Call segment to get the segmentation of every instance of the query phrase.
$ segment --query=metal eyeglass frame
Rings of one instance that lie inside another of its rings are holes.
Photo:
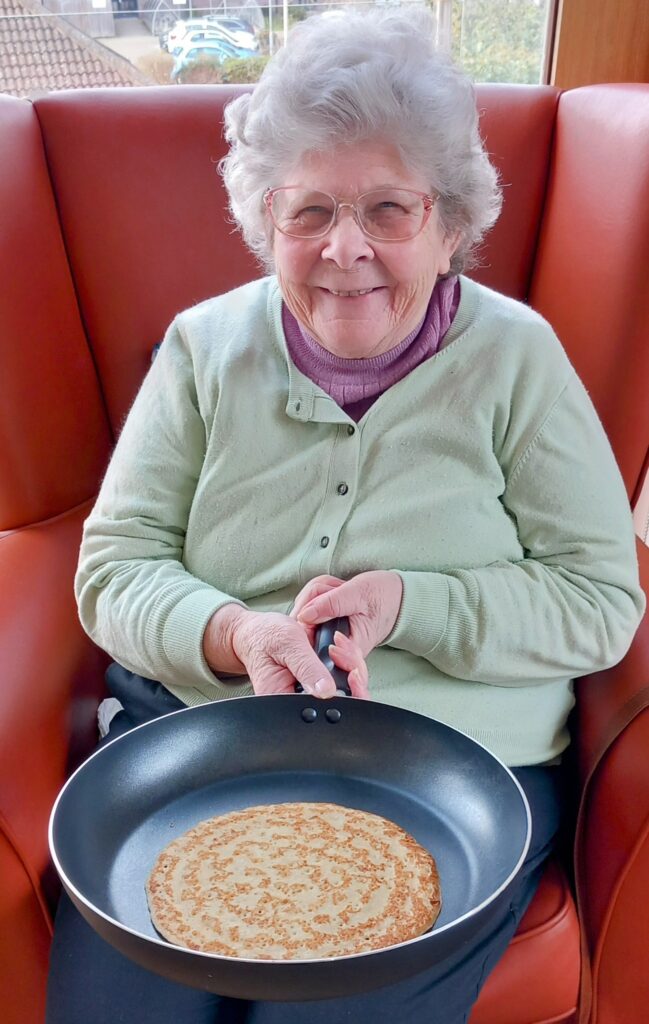
[[[293,234],[283,229],[276,221],[273,215],[272,206],[273,196],[280,192],[295,189],[302,189],[309,192],[301,186],[282,186],[274,188],[268,188],[263,195],[263,201],[268,210],[272,222],[279,232],[289,237],[306,240],[325,237],[337,223],[340,210],[345,207],[351,209],[354,219],[364,235],[374,241],[390,243],[395,242],[409,241],[418,236],[424,228],[429,219],[434,205],[440,198],[439,194],[431,194],[412,189],[395,186],[371,189],[359,195],[354,202],[339,201],[336,196],[323,190],[312,190],[331,199],[334,204],[334,211],[330,222],[324,230],[311,234]],[[421,223],[418,229],[415,233],[404,238],[388,238],[372,234],[365,228],[359,215],[357,205],[361,200],[375,192],[389,191],[390,188],[416,196],[423,200],[424,211]]]

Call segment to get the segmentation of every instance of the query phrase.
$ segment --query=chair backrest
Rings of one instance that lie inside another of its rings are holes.
[[[94,491],[110,451],[110,441],[99,386],[76,302],[74,286],[52,196],[38,120],[30,103],[9,97],[0,97],[0,280],[0,388],[0,530],[11,529],[50,518],[82,502]]]
[[[225,216],[226,202],[215,164],[224,152],[221,124],[223,106],[240,88],[196,87],[66,92],[30,102],[0,96],[0,536],[3,542],[0,581],[1,664],[0,717],[5,726],[0,751],[0,780],[4,780],[0,821],[0,874],[10,880],[2,909],[9,939],[0,942],[0,987],[4,985],[3,1013],[20,1022],[42,1021],[49,932],[39,877],[49,863],[44,823],[55,796],[71,766],[95,744],[97,703],[104,658],[81,632],[71,588],[82,522],[91,506],[113,442],[149,362],[152,348],[178,310],[257,276],[258,269]],[[597,86],[563,94],[549,88],[486,85],[477,91],[484,135],[505,187],[504,213],[486,242],[476,279],[535,305],[554,325],[601,413],[632,496],[637,493],[649,444],[649,321],[647,277],[649,237],[649,86]],[[637,999],[644,947],[628,928],[629,916],[640,929],[638,914],[608,916],[611,893],[619,906],[617,878],[595,870],[592,933],[603,919],[613,953],[601,961]],[[628,845],[636,880],[622,892],[635,907],[647,876],[625,817],[623,842],[613,844],[623,866]],[[621,779],[635,778],[645,733],[620,756],[628,759],[603,794],[606,808],[617,807]],[[612,686],[604,676],[584,684],[582,708]],[[640,654],[625,669],[630,693],[647,674]],[[596,708],[591,727],[581,730],[580,744],[600,735],[603,716]],[[596,833],[591,852],[603,861],[612,848]]]
[[[115,437],[149,363],[151,350],[177,311],[261,273],[227,217],[225,193],[215,165],[226,150],[221,127],[223,106],[244,87],[208,87],[96,90],[51,94],[30,104],[5,98],[0,107],[0,129],[11,138],[11,146],[0,147],[0,193],[10,226],[8,245],[0,243],[0,258],[15,286],[1,298],[0,354],[4,368],[1,465],[0,530],[50,515],[93,495]],[[649,405],[646,394],[649,371],[647,261],[649,242],[649,86],[596,86],[561,94],[553,88],[500,85],[477,89],[483,134],[504,186],[505,207],[483,250],[476,279],[533,304],[550,320],[584,379],[608,430],[631,496],[638,492],[649,444]]]
[[[227,218],[225,193],[215,165],[226,150],[222,130],[222,107],[243,88],[206,87],[187,89],[129,89],[53,94],[36,101],[36,111],[43,131],[48,162],[83,319],[100,377],[113,432],[118,430],[148,363],[150,350],[178,310],[258,276],[260,271]],[[489,86],[481,88],[479,100],[489,145],[505,183],[507,200],[503,215],[482,255],[482,266],[476,277],[521,299],[527,295],[544,199],[558,92],[550,88]]]
[[[618,460],[631,499],[637,500],[646,473],[649,444],[649,85],[610,85],[581,88],[560,95],[548,191],[529,296],[530,303],[552,323],[586,386],[601,417]]]
[[[67,251],[72,265],[80,308],[101,383],[112,431],[117,433],[149,363],[151,350],[177,312],[212,295],[222,293],[261,274],[227,217],[227,201],[216,163],[226,153],[222,130],[222,107],[242,88],[218,87],[193,87],[84,91],[49,95],[36,103]]]

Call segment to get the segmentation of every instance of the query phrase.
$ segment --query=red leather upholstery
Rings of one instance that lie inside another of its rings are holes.
[[[559,93],[551,87],[496,85],[479,86],[478,105],[481,116],[481,129],[490,156],[497,167],[504,192],[504,202],[501,215],[485,242],[480,254],[479,265],[471,275],[485,285],[522,300],[527,299],[544,203]]]
[[[0,644],[1,648],[0,723],[0,982],[3,1021],[9,1024],[42,1024],[51,914],[54,896],[47,844],[47,825],[51,806],[72,765],[95,743],[97,699],[105,657],[85,638],[79,627],[71,588],[82,523],[90,508],[89,502],[60,516],[2,536],[0,543]]]
[[[38,877],[33,878],[18,844],[12,841],[8,823],[0,816],[0,877],[2,881],[2,940],[1,944],[3,1017],[12,1024],[24,1021],[28,1024],[44,1021],[45,993],[43,982],[47,969],[51,930],[41,902]]]
[[[582,88],[565,93],[560,98],[549,188],[529,301],[554,325],[587,387],[603,421],[632,497],[640,487],[649,431],[649,403],[647,399],[649,299],[649,106],[646,85],[619,85]],[[620,415],[620,395],[625,395],[626,415]]]
[[[607,755],[596,772],[585,809],[581,851],[588,895],[583,914],[592,962],[593,1024],[644,1021],[649,1003],[647,961],[649,917],[645,912],[649,887],[649,774],[646,769],[649,746],[649,634],[646,617],[630,651],[613,673],[599,673],[580,682],[576,725],[582,778],[590,773],[602,747],[608,747]],[[649,593],[649,549],[639,542],[638,548],[644,592]],[[637,707],[642,708],[609,746],[609,739]]]
[[[2,212],[2,243],[0,247],[0,360],[3,381],[0,408],[0,480],[0,530],[20,526],[58,514],[92,495],[109,451],[109,439],[97,381],[76,305],[73,285],[52,196],[37,117],[28,102],[0,96],[0,119],[3,143],[0,147],[0,208]]]
[[[471,1024],[537,1024],[543,1022],[569,1020],[573,1015],[579,980],[579,957],[574,955],[579,946],[579,928],[570,891],[563,873],[554,862],[545,873],[535,897],[505,955],[495,971],[489,977],[471,1017]]]
[[[181,89],[147,89],[145,105],[140,90],[87,92],[51,95],[39,101],[37,111],[46,141],[47,154],[68,251],[74,270],[78,297],[113,429],[118,430],[148,365],[151,350],[177,312],[212,295],[221,293],[260,275],[260,270],[226,220],[226,197],[216,166],[225,149],[221,121],[222,104],[243,90],[228,86],[217,96],[210,87],[192,87],[190,104]],[[74,138],[74,160],[70,160],[70,138]]]
[[[0,289],[0,364],[3,368],[0,415],[0,698],[0,997],[7,1024],[42,1024],[49,914],[55,898],[45,839],[49,808],[68,771],[94,741],[94,714],[105,658],[85,638],[78,624],[71,589],[81,528],[112,443],[148,363],[151,348],[178,310],[260,273],[224,218],[224,196],[214,163],[224,151],[220,122],[222,103],[237,91],[220,86],[179,89],[108,90],[51,95],[31,104],[0,97],[0,193],[5,231],[0,236],[0,272],[12,287]],[[615,446],[630,494],[638,493],[649,446],[647,299],[640,272],[646,270],[649,241],[649,87],[597,87],[561,94],[550,88],[487,86],[478,91],[484,132],[506,188],[503,216],[487,241],[477,279],[535,304],[551,320],[591,391]],[[620,667],[580,683],[575,741],[584,779],[613,726],[629,705],[637,713],[600,762],[589,790],[582,836],[586,935],[593,958],[594,998],[592,1024],[637,1024],[649,1002],[649,933],[642,907],[649,884],[649,779],[638,767],[646,762],[649,713],[642,709],[643,688],[649,684],[649,631],[646,624]],[[572,1019],[577,998],[579,935],[572,895],[562,868],[551,865],[514,941],[484,988],[471,1024],[540,1024]],[[642,556],[649,584],[649,551]]]

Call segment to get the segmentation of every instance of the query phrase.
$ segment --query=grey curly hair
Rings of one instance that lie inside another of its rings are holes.
[[[387,139],[395,146],[404,165],[428,178],[431,190],[439,194],[438,210],[443,230],[460,232],[461,241],[450,265],[453,274],[472,264],[472,253],[500,213],[501,197],[496,174],[480,139],[474,89],[466,75],[433,45],[433,22],[428,12],[373,12],[362,14],[352,12],[336,17],[312,16],[291,31],[287,45],[271,59],[254,91],[230,102],[225,111],[225,135],[231,149],[219,165],[229,197],[231,212],[246,242],[267,269],[272,271],[272,228],[262,200],[266,189],[284,184],[286,174],[307,152],[325,150],[342,143],[358,143],[371,139]]]

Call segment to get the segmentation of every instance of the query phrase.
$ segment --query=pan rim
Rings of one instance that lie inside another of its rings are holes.
[[[427,719],[463,736],[484,751],[500,765],[513,783],[521,799],[526,819],[526,834],[520,855],[516,863],[500,886],[477,906],[439,927],[434,927],[418,936],[390,945],[360,952],[336,956],[304,959],[257,959],[232,956],[191,949],[154,936],[147,935],[118,920],[96,906],[70,880],[59,859],[54,840],[55,819],[60,802],[78,774],[90,761],[121,740],[163,719],[215,703],[238,702],[260,698],[254,694],[229,698],[203,705],[190,706],[173,711],[136,726],[97,749],[78,766],[60,790],[53,805],[48,824],[48,843],[50,855],[63,886],[74,900],[87,908],[91,914],[102,919],[113,928],[127,933],[136,939],[155,946],[202,958],[208,962],[242,964],[257,968],[268,967],[292,967],[345,962],[390,952],[413,945],[442,934],[475,917],[497,900],[509,886],[520,870],[530,847],[532,828],[531,813],[528,800],[523,788],[511,769],[496,755],[478,740],[454,726],[406,709],[397,709]],[[275,694],[263,696],[278,697],[314,697],[308,694]],[[395,710],[395,706],[372,700],[372,704]]]

